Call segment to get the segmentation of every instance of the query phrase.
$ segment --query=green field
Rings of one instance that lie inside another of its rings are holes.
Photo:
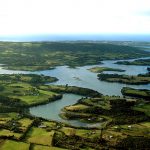
[[[0,137],[4,137],[11,138],[17,140],[18,140],[22,137],[24,136],[24,135],[31,126],[32,126],[33,120],[32,120],[28,118],[21,118],[19,114],[18,113],[16,118],[15,119],[12,115],[9,119],[10,120],[3,120],[6,118],[1,116],[2,118],[0,119],[4,121],[2,123],[0,120],[0,127],[1,125],[0,133]]]
[[[54,82],[58,80],[56,77],[44,76],[44,75],[28,74],[0,74],[0,83],[17,83],[19,82],[23,83],[38,84],[42,84],[47,83]]]
[[[11,98],[18,100],[22,105],[29,106],[45,103],[61,98],[61,95],[54,92],[41,90],[36,88],[37,87],[30,85],[32,84],[22,83],[13,84],[9,83],[11,84],[5,85],[5,87],[2,92],[1,90],[0,96],[1,95],[2,96],[6,96],[7,94],[7,97]],[[13,103],[13,100],[12,101]]]
[[[150,103],[142,103],[134,107],[134,109],[145,113],[146,115],[150,116]]]
[[[121,91],[123,95],[128,96],[139,98],[143,98],[144,99],[149,100],[150,96],[150,90],[142,89],[135,89],[127,87],[124,87],[124,89],[123,87]]]
[[[44,145],[48,146],[52,146],[52,142],[53,136],[55,132],[53,131],[48,132],[45,130],[41,128],[31,128],[30,132],[27,134],[26,139],[28,142],[36,144]]]
[[[83,138],[87,138],[92,139],[100,136],[101,131],[100,130],[96,130],[92,129],[91,130],[83,129],[76,129],[69,127],[64,127],[59,130],[63,132],[67,135],[70,136],[76,135]]]
[[[6,140],[3,144],[4,145],[0,146],[0,149],[3,150],[29,150],[29,146],[31,145],[23,142],[19,142],[10,140]]]
[[[33,150],[64,150],[66,149],[55,147],[51,147],[40,145],[34,145],[33,148]]]

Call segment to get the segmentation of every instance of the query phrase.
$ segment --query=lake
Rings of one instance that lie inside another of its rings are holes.
[[[0,69],[0,73],[3,74],[22,73],[26,73],[43,74],[49,76],[53,76],[58,78],[59,80],[56,82],[50,84],[61,85],[65,85],[67,84],[71,86],[76,86],[88,88],[98,91],[103,94],[106,95],[117,95],[122,96],[121,91],[122,87],[129,87],[141,89],[149,89],[150,91],[150,84],[144,85],[130,85],[119,83],[112,83],[98,80],[97,78],[97,74],[91,72],[87,69],[97,66],[106,67],[117,68],[125,70],[125,72],[116,72],[110,71],[106,73],[116,73],[121,74],[136,75],[140,73],[147,73],[147,67],[149,66],[132,66],[113,64],[117,61],[115,60],[107,60],[102,62],[104,64],[86,66],[74,68],[70,68],[67,66],[59,66],[52,70],[36,71],[35,72],[19,71],[5,70],[1,68]],[[77,100],[81,98],[81,96],[73,94],[64,94],[62,99],[45,105],[42,105],[30,108],[30,110],[31,114],[37,116],[42,117],[48,119],[70,123],[71,125],[78,126],[97,126],[97,124],[91,124],[81,122],[77,120],[71,120],[67,121],[60,118],[59,115],[63,107],[74,104],[78,101]],[[132,61],[136,59],[133,59],[129,61]]]
[[[110,71],[106,73],[110,73],[126,74],[131,75],[136,75],[140,73],[147,73],[147,67],[149,66],[132,66],[113,64],[117,61],[111,60],[107,61],[103,61],[102,63],[104,64],[86,66],[74,68],[70,68],[67,66],[63,66],[55,67],[57,68],[52,70],[38,71],[33,73],[48,75],[46,76],[53,76],[58,78],[59,80],[52,84],[59,85],[65,85],[67,84],[71,86],[76,86],[88,88],[95,90],[105,95],[117,95],[122,96],[121,91],[122,88],[128,86],[128,87],[146,89],[150,89],[150,84],[144,85],[130,85],[119,83],[112,83],[98,80],[97,78],[97,74],[95,73],[90,72],[88,69],[96,66],[104,67],[117,68],[125,70],[125,72],[116,72]]]
[[[75,104],[82,96],[77,95],[73,94],[63,94],[63,95],[62,99],[52,102],[48,104],[37,106],[30,108],[30,113],[36,116],[57,121],[64,122],[75,126],[92,127],[96,126],[98,125],[95,123],[89,123],[91,124],[86,123],[76,120],[66,120],[62,119],[59,115],[61,111],[62,108],[69,105]],[[99,126],[100,124],[100,123],[98,124]]]

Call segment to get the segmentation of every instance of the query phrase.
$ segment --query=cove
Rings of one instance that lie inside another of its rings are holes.
[[[116,60],[108,60],[101,62],[104,64],[86,66],[74,68],[70,68],[67,66],[63,66],[55,67],[57,68],[52,70],[38,71],[33,73],[39,74],[43,74],[47,76],[53,76],[58,78],[59,80],[56,82],[51,84],[60,85],[64,85],[68,84],[70,86],[76,86],[80,87],[89,88],[99,92],[105,95],[116,95],[122,96],[121,91],[122,88],[124,87],[128,87],[140,89],[150,89],[150,84],[144,85],[131,85],[120,83],[111,83],[103,81],[98,80],[97,78],[97,74],[91,72],[87,69],[98,66],[100,67],[104,67],[117,68],[125,70],[125,72],[119,72],[107,71],[107,73],[108,73],[127,74],[128,75],[136,75],[140,73],[142,74],[147,73],[147,67],[149,66],[133,66],[121,65],[115,64]],[[133,59],[129,61],[132,61],[136,59]]]
[[[33,107],[30,108],[30,113],[35,116],[41,117],[43,118],[52,120],[61,122],[65,122],[69,124],[74,126],[85,127],[89,127],[100,126],[100,123],[96,124],[97,123],[86,123],[76,120],[66,120],[62,119],[59,115],[61,111],[61,109],[65,107],[66,106],[75,104],[82,96],[81,96],[74,94],[64,94],[62,98],[62,99],[49,103],[45,105],[41,105]]]

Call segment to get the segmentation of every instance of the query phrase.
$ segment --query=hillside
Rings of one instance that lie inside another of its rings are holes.
[[[5,64],[4,68],[15,70],[27,70],[31,71],[38,70],[52,69],[53,67],[63,65],[67,65],[71,67],[81,66],[88,65],[96,64],[100,63],[100,61],[108,59],[124,59],[150,56],[150,53],[139,49],[134,47],[118,45],[111,44],[105,43],[73,42],[28,42],[30,43],[24,42],[0,42],[0,62],[1,64]]]

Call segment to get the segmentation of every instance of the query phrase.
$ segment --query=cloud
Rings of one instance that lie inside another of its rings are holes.
[[[141,11],[137,13],[138,15],[143,16],[148,16],[149,18],[150,14],[150,10],[143,10],[145,11]]]
[[[10,35],[18,34],[16,35],[25,34],[54,34],[89,33],[150,33],[150,21],[149,17],[150,9],[150,0],[12,0],[0,0],[0,17],[0,35]]]

